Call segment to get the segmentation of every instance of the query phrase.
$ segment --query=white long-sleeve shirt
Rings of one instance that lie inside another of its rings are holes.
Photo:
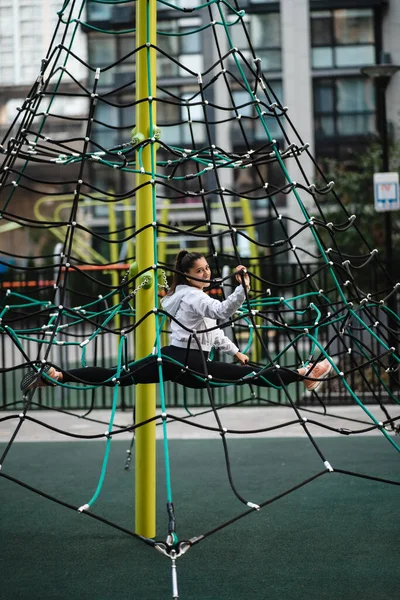
[[[213,346],[233,356],[240,350],[223,332],[220,328],[215,328],[217,319],[227,321],[242,304],[245,299],[245,291],[242,285],[238,286],[228,298],[222,302],[212,298],[198,288],[187,285],[178,285],[172,295],[166,296],[161,300],[162,308],[177,320],[171,319],[171,345],[186,348],[191,333],[195,333],[203,351],[209,352]],[[190,348],[199,350],[196,340],[192,337],[190,344]]]

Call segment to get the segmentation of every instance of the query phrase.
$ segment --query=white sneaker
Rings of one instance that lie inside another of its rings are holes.
[[[332,364],[331,364],[327,358],[317,363],[312,364],[308,370],[306,371],[305,376],[309,375],[312,380],[304,379],[304,385],[308,391],[314,391],[320,387],[326,377],[328,377],[333,368]]]

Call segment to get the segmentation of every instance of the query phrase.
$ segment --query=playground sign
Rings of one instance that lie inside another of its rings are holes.
[[[387,173],[374,173],[374,188],[375,210],[380,212],[397,210],[400,208],[399,193],[399,174],[396,172],[391,172]]]

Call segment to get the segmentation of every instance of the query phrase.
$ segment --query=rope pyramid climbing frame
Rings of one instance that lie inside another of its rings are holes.
[[[222,299],[229,290],[232,266],[246,262],[253,288],[232,320],[219,326],[230,329],[237,343],[263,368],[297,367],[328,356],[334,368],[329,383],[343,389],[364,412],[365,428],[359,433],[379,429],[395,451],[400,449],[394,435],[400,427],[377,391],[383,389],[391,404],[398,404],[399,320],[390,305],[400,283],[390,281],[376,250],[369,247],[356,221],[335,193],[334,182],[327,182],[290,118],[290,107],[283,106],[267,79],[247,31],[246,14],[236,2],[212,0],[195,7],[178,7],[160,0],[159,4],[182,15],[198,15],[200,24],[182,32],[165,29],[161,20],[157,26],[157,43],[146,26],[144,42],[135,47],[138,30],[103,30],[84,20],[87,2],[65,0],[58,14],[58,22],[47,54],[38,67],[38,76],[1,143],[0,206],[2,223],[11,223],[31,234],[55,235],[59,251],[33,257],[1,250],[1,264],[34,274],[45,265],[56,273],[54,284],[39,283],[30,294],[2,289],[0,333],[19,351],[20,364],[4,368],[3,372],[36,368],[40,374],[47,364],[57,365],[59,348],[79,348],[82,366],[87,366],[87,351],[104,338],[117,354],[108,430],[90,438],[106,440],[104,459],[95,493],[78,507],[35,488],[7,473],[7,455],[22,426],[29,421],[48,426],[34,414],[36,388],[22,398],[9,398],[10,408],[22,402],[21,412],[3,417],[2,421],[15,419],[15,429],[1,457],[1,476],[42,496],[105,523],[158,549],[172,560],[173,597],[177,599],[176,559],[202,540],[329,472],[343,473],[399,486],[400,482],[333,468],[311,433],[309,424],[327,428],[316,419],[305,418],[286,385],[279,386],[293,412],[293,419],[279,427],[289,428],[299,423],[321,460],[321,470],[283,492],[261,500],[244,498],[235,485],[230,463],[228,438],[238,433],[270,432],[277,427],[258,426],[250,431],[228,430],[224,425],[223,408],[215,403],[215,391],[228,385],[194,373],[205,387],[215,424],[211,429],[222,441],[230,487],[244,507],[237,516],[189,539],[180,541],[176,530],[168,450],[168,422],[180,420],[190,427],[203,427],[190,414],[185,420],[170,412],[162,380],[162,348],[169,315],[158,305],[174,269],[167,247],[182,244],[205,253],[213,269],[212,291]],[[166,541],[130,531],[92,511],[105,479],[112,439],[127,431],[138,432],[151,422],[163,428],[168,522]],[[135,347],[137,364],[151,354],[158,357],[160,412],[148,418],[139,418],[128,428],[114,424],[121,391],[118,379],[132,362],[132,339],[146,321],[155,324],[146,349]],[[91,64],[74,52],[74,39],[80,27],[95,31],[102,41],[118,35],[132,41],[130,51],[112,64]],[[207,31],[214,43],[213,60],[196,73],[188,62],[178,62],[165,49],[168,40]],[[156,81],[150,64],[154,57],[185,76],[186,92],[182,95]],[[85,206],[95,206],[107,211],[111,227],[106,234],[93,230],[81,216]],[[358,232],[363,250],[359,256],[348,256],[337,243],[337,235],[350,227]],[[200,211],[202,216],[189,226],[172,221],[168,207],[186,203],[189,211]],[[146,55],[146,82],[151,92],[135,101],[135,66]],[[152,217],[139,226],[132,223],[131,212],[143,192]],[[28,216],[19,212],[20,194],[27,194],[34,205],[46,198],[45,213]],[[66,117],[62,108],[71,98],[85,101],[85,117]],[[53,128],[63,122],[79,126],[81,134],[73,138],[52,135]],[[220,131],[229,127],[241,150],[219,146]],[[325,198],[335,202],[344,211],[341,223],[330,222]],[[293,277],[277,281],[277,265],[286,261],[294,264]],[[358,379],[374,403],[367,407],[349,382]],[[75,273],[81,278],[83,304],[70,304],[77,296],[70,283]],[[322,184],[310,182],[302,165],[311,160]],[[148,135],[136,123],[139,104],[149,117]],[[379,271],[379,289],[367,289],[371,264]],[[137,14],[148,24],[154,1],[142,3]],[[119,88],[108,83],[129,70],[131,77]],[[143,233],[152,249],[150,262],[140,249]],[[74,73],[78,66],[87,68],[87,82],[79,81]],[[100,268],[114,270],[110,284],[97,274]],[[248,48],[242,51],[234,43],[239,34],[247,39]],[[291,181],[290,172],[294,166],[302,175],[302,181]],[[257,386],[250,385],[247,401],[258,397]],[[109,189],[116,172],[120,177],[119,189]],[[267,341],[279,337],[280,343],[274,353]],[[281,211],[281,205],[295,204],[297,211]],[[106,246],[106,260],[92,248]],[[79,390],[83,386],[64,383],[61,388]],[[326,412],[321,393],[315,392],[316,400]],[[385,414],[385,420],[375,417],[377,407]],[[258,130],[258,145],[248,131]],[[59,430],[60,436],[85,437]],[[353,429],[332,429],[348,436]],[[126,271],[126,264],[132,265],[123,278],[114,273]],[[146,293],[152,305],[140,305]],[[178,130],[182,145],[172,143]],[[59,198],[66,202],[62,211],[57,209]],[[118,115],[117,120],[103,118],[107,114]]]

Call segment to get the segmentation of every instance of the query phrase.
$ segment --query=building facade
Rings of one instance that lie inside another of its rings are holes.
[[[393,63],[400,63],[400,45],[397,33],[400,22],[400,2],[383,0],[241,0],[233,6],[245,10],[244,20],[255,55],[261,59],[262,70],[278,99],[289,108],[288,114],[301,139],[307,143],[318,161],[329,158],[345,161],[361,151],[377,134],[377,113],[379,109],[374,81],[361,74],[360,68],[380,62],[383,51]],[[157,102],[157,120],[166,143],[184,147],[190,140],[187,117],[182,101],[196,94],[197,83],[172,57],[195,72],[201,72],[218,58],[213,31],[207,25],[211,14],[190,9],[200,5],[201,0],[181,0],[175,4],[188,11],[172,10],[168,4],[158,3],[157,43],[158,49],[157,99],[176,99],[175,103]],[[102,66],[120,62],[117,72],[107,74],[101,85],[106,89],[122,86],[116,104],[127,104],[134,90],[129,85],[135,69],[133,54],[130,59],[124,58],[133,46],[132,33],[106,37],[94,29],[127,31],[135,22],[135,6],[128,4],[119,5],[89,4],[87,33],[89,59]],[[265,143],[265,130],[256,115],[255,106],[245,106],[248,92],[236,82],[234,61],[230,56],[227,69],[233,74],[231,81],[232,99],[224,97],[223,85],[217,92],[211,89],[206,99],[211,103],[242,105],[241,115],[246,118],[246,138],[249,145],[256,147]],[[234,122],[214,130],[216,145],[235,152],[246,152],[241,131]],[[393,77],[388,89],[388,118],[391,134],[395,136],[400,122],[396,101],[400,91],[400,75]],[[122,128],[132,120],[130,113],[105,104],[100,108],[101,120]],[[249,41],[240,22],[235,25],[233,17],[229,32],[233,44],[250,60]],[[284,179],[279,164],[263,165],[265,179],[279,187]],[[116,129],[110,142],[110,129],[98,125],[99,132],[110,145],[125,140]],[[274,201],[298,219],[302,219],[300,207],[288,205],[286,195]],[[284,145],[283,134],[276,121],[265,117],[272,136]],[[206,131],[204,125],[197,123],[193,126],[197,145],[206,144]],[[240,170],[234,183],[238,191],[252,179],[250,174]],[[310,181],[314,181],[314,165],[306,159],[301,167]],[[192,122],[202,119],[202,107],[197,105],[191,109]],[[301,181],[299,169],[293,164],[290,173],[292,180]],[[222,56],[227,49],[224,34],[219,36]],[[261,215],[268,206],[260,203]],[[190,30],[191,36],[182,35]]]
[[[232,5],[243,10],[249,40],[234,17],[229,25],[229,36],[243,58],[251,61],[249,38],[256,56],[260,58],[263,72],[276,97],[289,108],[288,113],[300,136],[318,159],[331,158],[345,160],[364,148],[370,139],[377,135],[377,115],[380,111],[374,81],[360,74],[361,67],[379,62],[384,52],[387,60],[400,65],[400,3],[394,0],[239,0]],[[201,5],[201,0],[177,0],[174,11],[169,4],[158,2],[157,123],[162,129],[162,138],[166,144],[184,147],[194,138],[198,147],[208,142],[201,103],[191,102],[199,88],[196,78],[188,72],[200,73],[228,49],[225,36],[219,36],[220,47],[216,48],[209,12],[192,10]],[[101,68],[98,91],[106,100],[97,104],[93,133],[100,147],[111,148],[130,141],[135,118],[134,97],[135,63],[135,3],[112,3],[86,2],[87,12],[83,12],[74,42],[74,52],[95,68]],[[16,106],[36,77],[47,47],[59,19],[60,0],[0,0],[0,129],[4,131],[11,119]],[[248,95],[235,77],[235,63],[231,55],[226,61],[232,75],[230,100],[224,87],[210,86],[205,92],[209,105],[230,102],[239,108],[245,124],[246,144],[236,120],[212,131],[217,146],[238,153],[265,144],[265,130],[256,115],[255,106],[247,103]],[[400,74],[393,77],[387,90],[387,109],[390,134],[394,137],[399,129],[400,113],[397,100],[400,96]],[[123,190],[129,175],[93,164],[92,168],[99,188]],[[283,175],[278,164],[260,166],[263,177],[277,186],[282,185]],[[78,101],[65,103],[58,109],[67,116],[85,115],[85,107]],[[90,226],[107,226],[106,210],[95,207],[88,216]],[[239,192],[251,179],[251,172],[241,171],[234,175],[233,185]],[[265,116],[272,137],[284,146],[283,134],[276,121]],[[281,209],[301,218],[297,207],[288,206],[286,196],[275,199]],[[84,81],[89,75],[82,62],[76,65],[76,78]],[[305,160],[303,168],[310,181],[314,180],[314,166]],[[185,181],[185,189],[190,193],[182,202],[193,203],[190,182]],[[58,121],[53,127],[62,127],[64,136],[67,121]],[[269,207],[260,201],[258,208],[261,215]],[[292,166],[291,179],[297,180],[296,164]],[[192,104],[189,119],[185,100]]]
[[[61,0],[0,0],[0,139],[7,130],[7,126],[14,120],[16,110],[22,103],[40,73],[42,62],[46,57],[50,46],[54,41],[68,45],[73,34],[74,40],[74,51],[85,61],[87,57],[87,40],[78,24],[72,23],[65,37],[63,27],[59,27],[59,20],[76,16],[67,12],[64,16],[61,11],[64,4]],[[71,116],[76,117],[85,113],[86,103],[77,98],[65,103],[60,103],[56,110],[65,117]],[[74,75],[78,81],[84,81],[87,76],[86,67],[81,63],[75,63],[74,68]],[[64,124],[54,123],[55,135],[65,133],[66,129]],[[63,84],[63,88],[68,90],[68,84]]]
[[[306,136],[319,157],[345,158],[349,150],[365,147],[365,139],[376,132],[376,104],[374,83],[360,74],[360,68],[380,61],[382,52],[386,53],[394,63],[400,63],[400,42],[397,33],[400,22],[400,7],[398,2],[383,0],[295,0],[274,1],[242,0],[237,4],[246,11],[245,19],[253,48],[262,61],[263,70],[276,93],[293,113],[302,115],[301,119],[294,122],[311,124],[312,139]],[[201,72],[206,54],[210,54],[209,30],[179,37],[158,36],[157,45],[169,56],[175,57],[182,63],[188,62],[193,70]],[[92,25],[126,28],[134,22],[134,6],[122,5],[93,4],[89,11],[88,20]],[[100,35],[88,30],[89,57],[104,64],[110,64],[124,55],[126,47],[131,44],[128,36],[116,36],[105,43],[98,44]],[[181,98],[191,94],[190,81],[178,66],[160,55],[158,62],[158,84]],[[170,10],[168,5],[158,4],[158,28],[163,31],[183,33],[187,30],[194,30],[202,25],[198,13],[180,13]],[[399,97],[400,85],[399,77],[393,77],[388,90],[388,120],[394,130],[400,123],[395,98]],[[180,122],[179,108],[158,105],[159,121],[166,124]],[[239,27],[231,27],[232,39],[237,47],[246,53],[248,42]],[[184,128],[166,128],[167,139],[179,144],[186,142]],[[129,63],[124,62],[116,83],[129,79]],[[249,132],[256,142],[262,138],[263,132],[255,122],[253,131]],[[247,92],[233,87],[235,100],[238,104]],[[200,4],[200,0],[182,0],[178,5],[189,7]],[[272,130],[273,136],[280,133]]]
[[[317,157],[345,158],[349,150],[362,148],[368,135],[376,133],[376,101],[374,83],[360,74],[360,67],[379,62],[384,51],[394,63],[400,63],[400,7],[399,2],[384,0],[285,0],[280,2],[269,0],[240,0],[239,6],[246,11],[245,20],[254,50],[262,60],[263,70],[276,93],[295,115],[301,115],[301,119],[291,118],[293,122],[304,124],[306,140],[314,146]],[[12,120],[16,106],[37,76],[40,65],[58,23],[59,0],[0,0],[0,128]],[[198,72],[202,70],[205,56],[210,53],[209,31],[205,30],[189,36],[158,36],[158,45],[165,55],[159,55],[159,86],[178,97],[189,97],[194,90],[184,72],[168,58],[173,57]],[[84,28],[85,33],[80,29],[74,42],[74,52],[85,59],[88,53],[89,63],[101,66],[117,61],[126,55],[132,47],[132,35],[120,35],[104,37],[92,28]],[[119,4],[88,3],[88,25],[123,30],[134,25],[134,3]],[[186,13],[170,10],[168,5],[160,3],[158,7],[158,28],[166,33],[180,33],[202,27],[197,11]],[[158,107],[160,122],[164,123],[168,143],[184,144],[187,139],[184,128],[174,124],[182,121],[179,107],[160,103]],[[400,76],[395,76],[388,87],[388,120],[393,134],[399,128],[400,118],[396,100],[400,95]],[[134,69],[134,55],[131,60],[124,60],[111,81],[105,73],[101,81],[101,87],[117,87],[128,81]],[[246,52],[248,43],[239,27],[232,27],[232,38],[236,46]],[[103,106],[100,110],[107,122],[113,123],[119,120],[115,110]],[[249,133],[256,143],[262,138],[263,132],[256,121]],[[189,8],[200,4],[200,0],[179,0],[176,5]],[[235,103],[247,92],[233,88]],[[84,65],[78,65],[77,79],[85,79]],[[71,102],[65,109],[77,113]],[[280,133],[272,128],[272,136]],[[202,136],[200,125],[196,134]]]

